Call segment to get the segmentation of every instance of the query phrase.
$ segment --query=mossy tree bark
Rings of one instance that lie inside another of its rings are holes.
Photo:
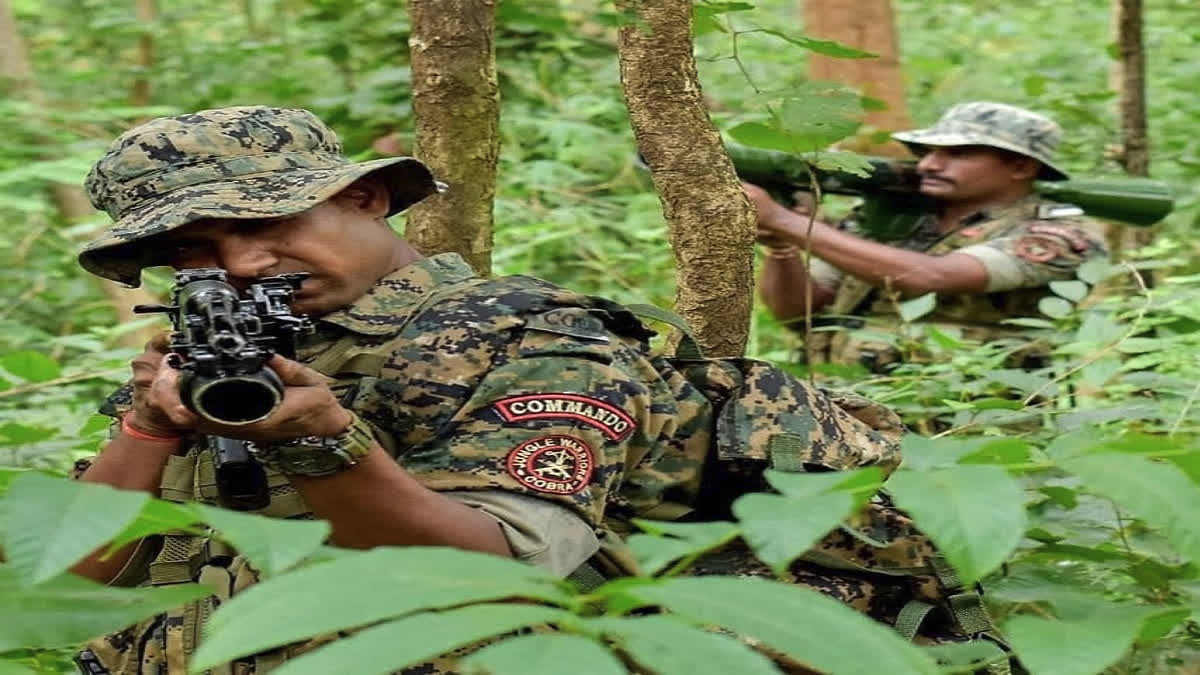
[[[422,253],[458,252],[480,275],[490,275],[496,169],[499,144],[499,100],[494,47],[496,6],[494,0],[409,0],[412,31],[409,42],[411,55],[413,108],[416,120],[416,156],[428,164],[438,179],[450,185],[446,191],[413,207],[408,214],[406,237]]]
[[[752,263],[755,217],[723,147],[719,133],[710,120],[701,92],[692,50],[691,3],[686,0],[644,0],[624,6],[637,14],[637,21],[620,29],[618,41],[621,78],[634,134],[662,204],[676,261],[677,290],[675,308],[689,323],[701,347],[711,356],[737,356],[743,353],[747,340],[753,287]]]
[[[809,77],[814,80],[834,81],[855,87],[867,96],[884,102],[886,109],[869,111],[864,120],[864,131],[868,132],[842,142],[840,146],[854,151],[895,156],[908,156],[907,150],[897,142],[872,143],[869,132],[903,130],[912,126],[906,98],[893,11],[890,0],[859,0],[853,3],[842,0],[800,0],[804,31],[808,36],[835,41],[879,55],[870,59],[842,59],[814,53],[809,55]]]

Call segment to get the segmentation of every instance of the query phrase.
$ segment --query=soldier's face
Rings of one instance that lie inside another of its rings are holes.
[[[1014,191],[1023,189],[1037,172],[1037,162],[984,146],[955,146],[939,147],[929,146],[916,166],[922,178],[920,185],[920,193],[946,201],[985,202],[993,198],[1009,197]]]
[[[401,265],[400,241],[382,219],[387,209],[387,193],[376,194],[352,188],[299,214],[273,219],[213,219],[194,222],[153,242],[157,263],[180,269],[218,267],[226,269],[231,285],[242,289],[260,277],[296,272],[309,272],[312,276],[305,280],[295,296],[294,312],[320,316],[348,305],[364,294],[376,281]]]

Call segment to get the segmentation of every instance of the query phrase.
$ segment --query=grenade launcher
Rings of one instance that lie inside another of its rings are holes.
[[[242,297],[226,280],[226,272],[220,268],[184,269],[176,273],[172,305],[135,305],[135,313],[167,313],[172,323],[168,363],[181,371],[179,396],[189,409],[207,420],[230,426],[250,424],[267,418],[282,402],[284,386],[276,373],[266,364],[274,353],[294,359],[297,337],[312,329],[308,318],[291,314],[290,304],[307,272],[262,278],[250,286]],[[250,510],[264,507],[269,500],[264,472],[242,440],[211,436],[207,440],[214,454],[216,479],[223,503],[231,509]]]
[[[879,240],[886,241],[901,237],[908,233],[919,216],[930,209],[932,201],[919,193],[920,178],[914,161],[875,157],[865,157],[872,167],[866,177],[845,172],[811,168],[822,193],[859,195],[864,199],[860,209],[861,225]],[[1173,207],[1173,197],[1169,186],[1161,181],[1135,177],[1106,177],[1035,183],[1035,191],[1049,200],[1073,205],[1089,216],[1139,226],[1151,226],[1170,213]],[[726,143],[726,149],[740,178],[765,188],[781,202],[790,204],[792,192],[810,190],[809,162],[801,155]]]

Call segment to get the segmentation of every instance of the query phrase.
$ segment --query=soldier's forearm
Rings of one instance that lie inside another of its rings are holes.
[[[172,442],[146,441],[121,433],[111,440],[79,479],[84,482],[103,483],[116,488],[148,492],[158,498],[163,470],[169,458],[182,447],[182,441]],[[122,570],[138,543],[133,542],[106,558],[102,559],[107,547],[94,551],[71,568],[74,573],[102,583],[109,583]]]
[[[380,546],[446,546],[510,557],[512,553],[498,523],[489,515],[424,487],[405,471],[381,448],[377,446],[356,465],[329,476],[317,477],[292,476],[291,480],[315,516],[331,522],[333,542],[339,546],[364,549]]]
[[[815,282],[804,265],[802,251],[789,255],[767,254],[759,281],[759,293],[764,303],[775,317],[781,321],[802,320],[807,308],[816,311],[822,309],[832,301],[834,295],[831,290]],[[811,307],[807,306],[808,301],[807,296],[811,287]]]

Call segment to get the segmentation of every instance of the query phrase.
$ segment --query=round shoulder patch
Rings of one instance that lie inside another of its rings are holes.
[[[594,454],[589,445],[580,439],[565,435],[556,434],[538,437],[522,443],[511,450],[506,457],[506,466],[508,473],[524,486],[534,491],[551,494],[575,494],[588,486],[594,470]]]

